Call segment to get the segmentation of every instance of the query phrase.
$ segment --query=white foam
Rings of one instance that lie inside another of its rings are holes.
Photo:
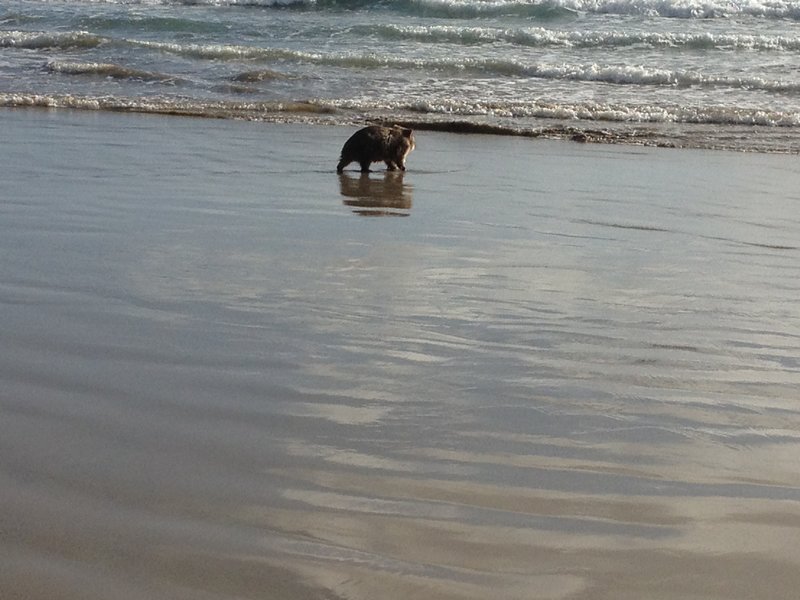
[[[784,0],[574,0],[545,0],[541,2],[528,2],[524,0],[496,0],[492,1],[470,0],[412,0],[420,12],[432,11],[466,17],[493,14],[544,14],[547,8],[556,13],[560,10],[581,13],[658,16],[662,17],[700,19],[713,18],[722,18],[738,15],[743,15],[781,19],[800,19],[800,6],[795,2]]]
[[[676,123],[742,125],[757,125],[775,127],[800,127],[800,112],[787,112],[729,107],[697,107],[673,105],[668,106],[644,104],[640,105],[627,105],[589,102],[581,103],[529,102],[524,103],[471,101],[467,100],[445,99],[406,103],[400,100],[388,102],[367,98],[328,102],[338,108],[365,112],[374,111],[410,111],[421,114],[461,116],[466,117],[483,116],[514,119],[525,118],[550,119],[564,121],[617,122],[636,123]]]
[[[375,33],[391,39],[408,39],[436,43],[453,43],[469,45],[479,43],[487,44],[501,42],[530,47],[628,47],[632,46],[708,48],[725,49],[782,50],[800,51],[800,37],[774,36],[739,34],[712,34],[707,32],[690,34],[661,32],[606,30],[587,32],[571,30],[565,31],[539,27],[509,28],[439,25],[433,26],[384,24],[373,27],[361,27],[366,34]]]

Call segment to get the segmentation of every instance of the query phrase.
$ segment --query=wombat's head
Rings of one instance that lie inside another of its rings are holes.
[[[415,140],[412,129],[404,129],[403,134],[404,138],[408,139],[409,147],[409,152],[415,148]]]
[[[412,129],[405,128],[395,125],[393,128],[395,132],[395,136],[399,137],[398,146],[403,157],[405,156],[415,148],[415,140]]]

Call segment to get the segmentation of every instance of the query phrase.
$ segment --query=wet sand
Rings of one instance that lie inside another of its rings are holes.
[[[3,599],[486,599],[791,599],[800,587],[800,307],[800,176],[794,156],[652,149],[420,131],[406,173],[335,174],[336,155],[352,129],[61,111],[3,110],[0,194],[0,584]]]

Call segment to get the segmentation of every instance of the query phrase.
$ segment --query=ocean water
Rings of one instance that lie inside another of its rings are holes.
[[[706,147],[796,153],[800,113],[800,3],[784,0],[407,0],[391,1],[329,0],[5,0],[0,8],[0,105],[68,107],[241,118],[259,120],[352,124],[384,120],[445,129],[491,127],[495,132],[682,147]]]
[[[487,600],[794,600],[800,587],[800,222],[800,175],[793,155],[682,150],[483,136],[473,146],[454,133],[421,132],[406,173],[334,174],[336,152],[352,128],[70,111],[0,110],[0,315],[0,597],[4,600]]]

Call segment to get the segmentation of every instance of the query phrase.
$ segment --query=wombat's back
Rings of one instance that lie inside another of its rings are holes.
[[[408,153],[414,148],[415,144],[412,130],[399,127],[368,126],[354,133],[345,143],[342,149],[337,171],[341,172],[347,165],[353,162],[359,162],[362,171],[368,171],[370,163],[385,161],[389,170],[400,169],[405,171],[405,159]]]

